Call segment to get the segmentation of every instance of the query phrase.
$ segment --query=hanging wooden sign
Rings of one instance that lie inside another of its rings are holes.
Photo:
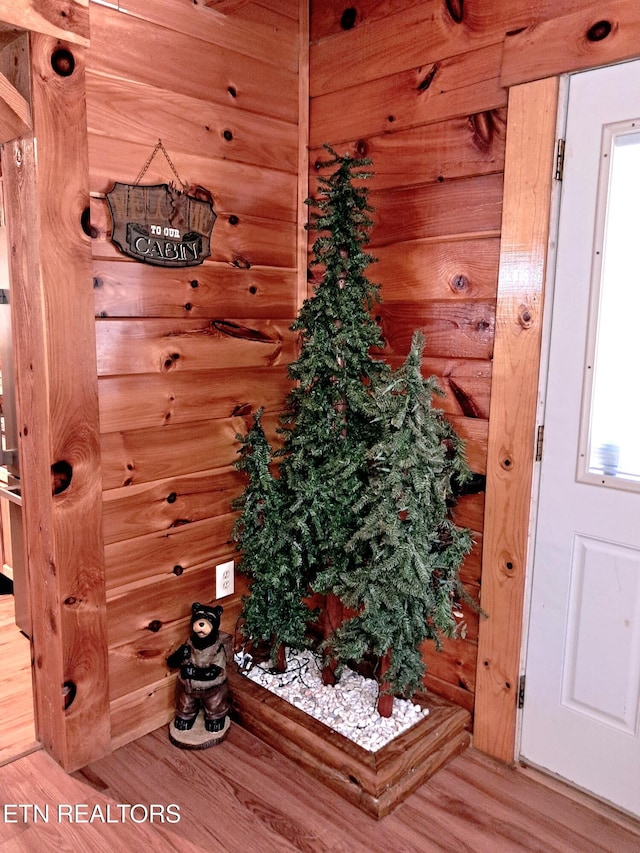
[[[213,209],[213,198],[210,192],[202,187],[189,188],[180,178],[160,138],[139,174],[134,184],[116,182],[113,188],[106,196],[112,218],[112,240],[123,253],[137,260],[154,265],[172,267],[183,267],[201,264],[210,254],[210,236],[217,216]],[[139,185],[157,152],[162,152],[182,190],[173,184]]]
[[[124,254],[139,261],[154,265],[170,267],[187,267],[201,264],[210,254],[210,237],[217,216],[213,209],[211,193],[199,186],[192,192],[184,192],[171,184],[145,185],[116,182],[112,190],[106,194],[112,218],[112,240]]]

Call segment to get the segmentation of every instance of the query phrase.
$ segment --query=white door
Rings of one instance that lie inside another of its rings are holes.
[[[544,422],[544,441],[537,512],[521,746],[521,757],[640,817],[640,61],[572,75],[569,84],[564,173],[560,207]]]

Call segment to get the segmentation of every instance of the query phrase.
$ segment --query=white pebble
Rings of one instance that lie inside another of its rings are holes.
[[[323,685],[321,679],[321,661],[311,651],[293,652],[289,650],[287,654],[287,671],[282,674],[273,674],[255,665],[244,675],[294,705],[369,751],[377,751],[428,714],[428,710],[407,700],[394,698],[392,716],[388,718],[381,717],[377,712],[378,684],[372,679],[366,679],[349,669],[344,669],[340,680],[334,685]],[[235,659],[241,663],[241,654]]]

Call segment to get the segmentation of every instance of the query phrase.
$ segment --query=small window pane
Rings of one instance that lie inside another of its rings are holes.
[[[638,379],[640,350],[640,132],[627,132],[614,135],[608,154],[610,158],[608,196],[603,240],[599,306],[592,392],[588,471],[592,474],[605,475],[640,482],[640,389]]]

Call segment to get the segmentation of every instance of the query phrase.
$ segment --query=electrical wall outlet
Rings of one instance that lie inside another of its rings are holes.
[[[234,561],[231,560],[216,566],[216,599],[231,595],[234,591]]]

